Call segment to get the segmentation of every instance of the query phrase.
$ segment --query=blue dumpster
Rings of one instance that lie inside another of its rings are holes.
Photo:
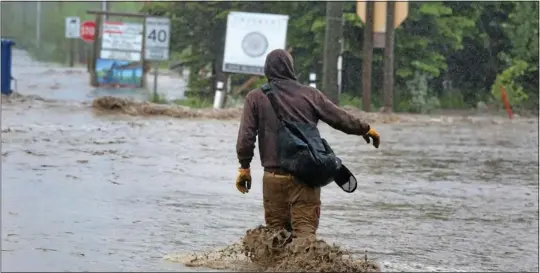
[[[1,93],[3,94],[10,95],[12,92],[11,87],[12,73],[11,75],[12,61],[12,47],[15,43],[13,41],[6,39],[1,39],[1,72],[0,70],[1,76]]]

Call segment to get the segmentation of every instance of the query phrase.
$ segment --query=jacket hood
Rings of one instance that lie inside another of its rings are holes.
[[[272,51],[267,55],[264,69],[265,75],[269,81],[288,80],[292,80],[296,81],[297,79],[295,75],[292,56],[285,50],[281,49],[277,49]]]

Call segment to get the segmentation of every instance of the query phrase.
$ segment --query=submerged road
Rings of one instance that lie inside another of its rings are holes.
[[[247,229],[263,223],[261,188],[262,169],[257,155],[253,165],[254,189],[247,195],[239,194],[233,186],[237,168],[235,145],[238,121],[189,120],[160,117],[137,117],[96,115],[80,102],[89,101],[97,95],[89,86],[85,69],[66,69],[32,61],[22,52],[17,52],[14,61],[14,76],[19,79],[19,93],[39,95],[57,102],[32,100],[2,104],[2,271],[192,271],[196,269],[161,261],[164,255],[176,252],[199,251],[222,247],[238,241]],[[366,249],[371,257],[382,262],[387,270],[428,271],[538,271],[538,119],[519,118],[510,121],[501,117],[478,117],[474,122],[457,119],[453,122],[396,124],[375,124],[383,139],[380,150],[367,145],[362,138],[346,135],[321,124],[321,132],[359,180],[359,189],[353,194],[346,194],[333,184],[323,189],[320,237],[362,255]]]

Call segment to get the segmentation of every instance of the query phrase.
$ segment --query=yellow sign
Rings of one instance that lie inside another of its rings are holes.
[[[386,12],[387,2],[374,1],[374,10],[373,31],[375,32],[384,33],[386,29]],[[396,28],[407,18],[408,14],[408,1],[395,1],[395,7],[394,28]],[[362,22],[366,23],[366,1],[357,1],[357,7],[356,11],[357,15],[361,18]]]

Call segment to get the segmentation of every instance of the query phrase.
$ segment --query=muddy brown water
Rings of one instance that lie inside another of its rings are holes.
[[[236,174],[235,141],[238,128],[238,121],[193,120],[164,117],[145,117],[96,114],[72,96],[56,102],[33,101],[2,104],[2,271],[209,271],[163,260],[164,256],[222,248],[239,241],[247,229],[263,223],[261,188],[262,171],[257,153],[253,164],[253,188],[248,195],[238,194],[233,183]],[[333,184],[323,189],[320,237],[362,256],[367,251],[369,256],[382,264],[384,271],[538,271],[538,119],[519,118],[510,121],[500,117],[477,117],[474,122],[456,120],[452,122],[413,122],[405,124],[376,124],[384,140],[380,149],[373,149],[360,138],[334,131],[324,124],[320,126],[322,133],[360,181],[359,189],[353,194],[346,194]],[[83,89],[74,95],[84,97],[91,91]],[[60,82],[67,77],[57,73],[55,80]]]

